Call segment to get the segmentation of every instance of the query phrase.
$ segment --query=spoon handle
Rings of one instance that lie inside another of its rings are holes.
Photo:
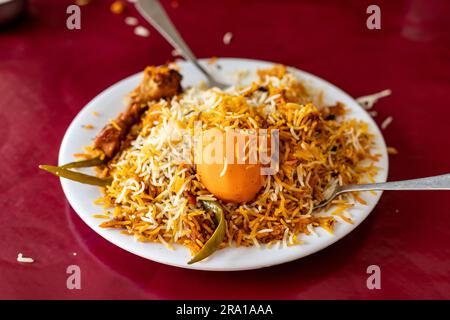
[[[450,190],[450,174],[446,174],[442,175],[423,178],[407,180],[387,182],[383,183],[365,184],[357,184],[344,186],[339,189],[338,193],[350,192],[351,191],[390,190]]]
[[[144,18],[155,27],[160,34],[175,48],[188,60],[194,64],[207,78],[210,83],[214,81],[209,74],[199,63],[191,50],[182,38],[158,0],[138,0],[136,4],[137,9]]]

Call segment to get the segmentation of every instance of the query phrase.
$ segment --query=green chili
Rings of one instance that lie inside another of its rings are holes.
[[[88,159],[80,161],[71,162],[61,166],[59,167],[62,168],[68,169],[71,168],[80,168],[89,167],[98,166],[107,162],[106,156],[103,160],[99,157],[94,157],[96,158]]]
[[[103,187],[112,184],[112,178],[101,178],[69,170],[65,168],[61,167],[46,165],[40,165],[39,168],[60,177],[75,181],[80,183],[99,186]]]
[[[223,240],[225,236],[226,227],[224,214],[224,210],[220,203],[216,201],[202,201],[202,205],[208,210],[215,214],[215,218],[217,225],[216,229],[208,241],[204,245],[200,251],[187,263],[192,264],[202,260],[214,253],[219,247]]]

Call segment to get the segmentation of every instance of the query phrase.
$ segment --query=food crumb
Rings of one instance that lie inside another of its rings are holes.
[[[82,128],[88,129],[92,129],[95,127],[91,124],[87,124],[82,126],[84,127]]]
[[[92,217],[99,219],[109,219],[110,217],[108,215],[104,214],[93,214]]]
[[[361,106],[367,110],[371,109],[374,105],[376,103],[377,103],[380,98],[386,97],[392,94],[392,92],[390,89],[386,89],[382,91],[377,93],[365,96],[362,96],[356,99],[356,100]]]
[[[382,129],[386,129],[391,123],[393,121],[393,117],[390,116],[388,117],[382,122],[381,127]]]
[[[211,57],[208,61],[208,64],[212,64],[211,65],[216,63],[218,58],[215,56]]]
[[[173,49],[171,53],[173,57],[175,57],[182,56],[181,52],[177,49]]]
[[[198,85],[198,88],[201,90],[206,90],[208,87],[207,83],[205,82],[207,81],[201,80]]]
[[[387,147],[387,150],[388,154],[392,154],[393,155],[398,154],[398,150],[394,147]]]
[[[97,117],[100,115],[98,112],[94,111],[93,110],[92,114]]]
[[[228,32],[223,36],[223,40],[224,44],[228,45],[229,44],[230,44],[233,37],[233,34],[230,32]]]
[[[77,158],[83,158],[87,159],[91,156],[89,154],[83,153],[74,153],[73,156]]]
[[[124,12],[125,8],[125,3],[122,1],[115,1],[111,4],[110,8],[111,12],[115,14],[120,14]]]
[[[138,23],[138,19],[134,17],[128,16],[130,17],[126,17],[124,21],[125,23],[126,24],[130,26],[136,26]]]
[[[33,263],[34,261],[35,260],[30,257],[24,257],[22,253],[19,253],[17,259],[18,262],[25,263]]]
[[[148,37],[150,34],[149,30],[146,28],[142,26],[136,26],[134,30],[134,33],[139,36],[144,37]]]
[[[76,0],[75,3],[75,4],[79,6],[83,6],[89,4],[90,2],[90,0]]]
[[[378,114],[378,112],[374,110],[370,111],[369,113],[372,117],[376,117]]]

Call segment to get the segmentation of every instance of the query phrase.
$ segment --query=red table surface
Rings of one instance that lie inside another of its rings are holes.
[[[137,257],[107,242],[84,224],[65,199],[58,179],[38,170],[39,163],[56,163],[60,143],[66,129],[76,114],[98,93],[117,81],[150,65],[163,63],[171,59],[171,47],[139,17],[139,22],[151,29],[149,38],[138,37],[124,22],[125,16],[138,16],[130,3],[125,14],[115,15],[109,11],[110,1],[93,0],[82,8],[81,30],[70,31],[65,26],[69,1],[42,0],[29,2],[28,18],[0,30],[0,208],[0,298],[124,299],[349,299],[450,298],[450,205],[448,192],[386,192],[367,220],[341,241],[314,255],[286,264],[260,270],[240,272],[203,272],[171,267]],[[401,179],[449,173],[450,65],[450,2],[417,0],[405,1],[378,1],[381,11],[381,30],[367,30],[366,25],[368,1],[180,1],[175,9],[169,1],[164,4],[177,27],[198,56],[245,57],[279,62],[297,67],[328,80],[356,97],[390,88],[394,94],[375,105],[377,124],[390,115],[395,120],[383,132],[388,145],[398,148],[399,154],[390,157],[389,179]],[[81,290],[67,290],[66,267],[77,264],[81,270]],[[368,265],[378,265],[381,269],[381,290],[369,290],[366,285]],[[18,252],[36,259],[34,264],[19,264],[16,260]],[[234,36],[229,46],[222,42],[223,35],[230,30]]]

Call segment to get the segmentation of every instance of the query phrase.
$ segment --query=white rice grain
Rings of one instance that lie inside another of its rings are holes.
[[[391,116],[388,117],[382,122],[381,127],[383,130],[387,128],[391,123],[393,121],[393,117]]]
[[[363,107],[367,110],[371,109],[377,101],[381,98],[389,96],[393,92],[389,89],[387,89],[380,92],[373,94],[357,98],[356,101]]]
[[[225,45],[229,45],[230,44],[233,37],[233,34],[230,32],[228,32],[224,34],[223,38],[223,42]]]
[[[142,26],[136,26],[134,30],[134,34],[138,36],[144,37],[148,37],[150,35],[150,31],[146,28]]]
[[[126,17],[124,21],[125,23],[126,24],[130,26],[137,26],[138,22],[137,18],[129,16],[130,17]]]
[[[30,257],[24,257],[22,253],[19,253],[17,259],[18,262],[23,263],[33,263],[34,261],[35,260]]]

